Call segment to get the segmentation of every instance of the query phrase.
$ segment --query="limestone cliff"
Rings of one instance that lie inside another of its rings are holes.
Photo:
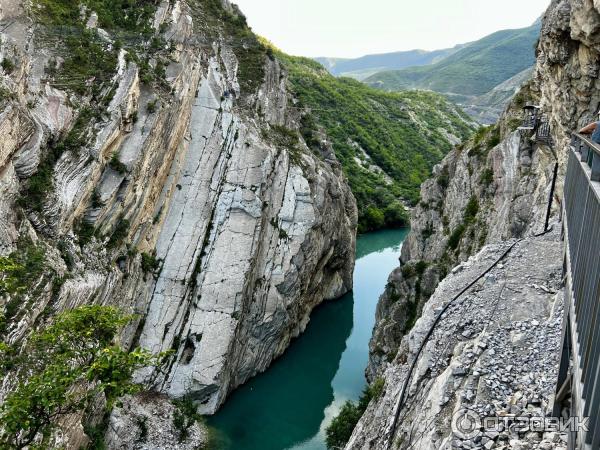
[[[401,265],[392,275],[377,308],[377,320],[371,345],[371,359],[367,374],[372,379],[381,375],[386,381],[386,399],[373,402],[356,429],[348,448],[387,448],[388,439],[381,438],[390,424],[402,380],[423,338],[424,326],[451,297],[451,290],[464,287],[488,266],[482,259],[494,245],[512,238],[524,238],[523,244],[533,249],[512,264],[529,268],[538,263],[545,272],[538,277],[544,283],[556,282],[554,258],[558,258],[559,241],[555,238],[552,248],[554,254],[539,259],[532,253],[546,246],[531,235],[542,231],[555,164],[559,167],[556,191],[551,210],[554,222],[558,219],[569,137],[571,131],[594,119],[600,103],[598,91],[600,9],[588,1],[563,0],[552,2],[544,16],[533,79],[514,99],[497,125],[479,133],[472,141],[452,152],[435,170],[434,178],[424,184],[421,191],[422,201],[412,214],[412,230],[402,250]],[[490,399],[485,390],[496,383],[503,370],[492,366],[483,378],[462,380],[452,367],[463,355],[464,343],[454,343],[448,334],[439,338],[435,337],[417,361],[418,372],[411,384],[408,410],[401,414],[394,440],[400,448],[406,448],[411,441],[418,448],[467,448],[486,444],[485,448],[504,448],[512,440],[523,449],[534,444],[520,441],[522,436],[504,436],[505,441],[497,442],[497,436],[487,437],[486,441],[455,442],[456,435],[449,427],[451,415],[460,410],[460,405],[481,398]],[[528,133],[514,131],[520,122],[519,109],[527,102],[539,104],[548,118],[552,132],[552,145],[535,142]],[[539,339],[554,339],[556,316],[545,314],[540,318],[534,309],[516,320],[508,310],[495,312],[497,321],[507,320],[507,327],[511,321],[545,322],[549,328]],[[509,390],[498,398],[504,404],[526,408],[528,403],[510,398],[516,392],[521,399],[529,393],[508,375]],[[433,346],[450,341],[450,355],[435,357],[444,362],[439,370],[430,364]],[[556,360],[544,360],[539,379],[553,379]],[[552,395],[552,387],[539,385],[538,389],[545,402],[540,412],[545,414]],[[473,344],[488,331],[479,329],[457,339]],[[465,265],[455,265],[468,260],[467,267],[478,265],[469,280],[461,278]],[[519,345],[513,338],[512,345],[501,349],[502,357],[518,351]],[[429,386],[424,397],[414,397],[416,384]],[[545,448],[561,447],[555,442],[540,443],[541,435],[535,445]],[[469,315],[465,300],[457,308],[457,314]],[[472,362],[481,358],[472,349],[466,352]],[[441,385],[453,386],[451,395],[445,395]],[[426,431],[421,424],[433,419],[435,423]],[[535,295],[529,293],[523,301],[534,301]],[[417,402],[423,406],[420,412],[413,408]],[[556,287],[542,289],[546,293],[556,291]],[[505,406],[495,405],[493,415]],[[473,324],[481,324],[479,316],[473,318]],[[442,317],[441,328],[449,323]],[[483,247],[484,251],[469,261]],[[558,307],[559,299],[551,301]]]
[[[371,355],[368,375],[372,379],[387,360],[394,356],[402,337],[414,323],[425,302],[432,294],[438,284],[458,262],[465,260],[486,244],[524,236],[532,230],[539,231],[543,228],[555,161],[554,150],[547,145],[533,142],[528,135],[515,130],[520,120],[520,113],[516,104],[526,99],[537,102],[536,95],[528,85],[520,91],[519,98],[511,106],[498,124],[488,129],[483,129],[470,141],[451,152],[434,171],[434,177],[423,184],[421,191],[421,201],[412,214],[411,231],[402,249],[401,266],[392,273],[387,287],[378,305],[376,325],[371,343]]]
[[[292,106],[284,68],[250,33],[240,12],[227,2],[161,1],[139,9],[152,12],[147,24],[138,20],[139,35],[108,27],[108,19],[83,5],[70,31],[52,24],[43,2],[1,1],[0,16],[2,74],[0,84],[0,254],[19,255],[27,245],[42,249],[46,264],[25,292],[2,298],[2,331],[7,343],[16,344],[54,313],[88,303],[115,305],[139,317],[120,337],[124,346],[140,345],[154,352],[173,350],[167,373],[140,372],[137,379],[172,397],[192,396],[203,413],[214,413],[230,391],[264,369],[304,330],[313,308],[322,301],[339,297],[352,288],[357,207],[338,163],[325,145],[321,154],[308,150],[298,131],[302,112]],[[87,54],[68,54],[79,46],[70,41],[69,32],[88,46],[88,52],[99,51],[92,62]],[[85,74],[85,62],[99,65],[92,76]]]

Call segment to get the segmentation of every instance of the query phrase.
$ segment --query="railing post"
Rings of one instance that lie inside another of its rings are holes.
[[[586,162],[588,157],[588,152],[591,151],[589,147],[586,143],[582,143],[581,147],[580,148],[580,161]]]
[[[591,167],[591,180],[594,181],[600,182],[600,154],[594,154],[594,155]]]

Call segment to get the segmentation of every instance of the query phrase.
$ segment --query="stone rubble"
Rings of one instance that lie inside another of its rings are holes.
[[[561,245],[557,230],[545,236],[524,238],[503,261],[445,312],[419,358],[410,381],[406,403],[401,411],[393,442],[401,449],[510,449],[566,448],[564,434],[520,432],[513,427],[486,430],[473,436],[467,435],[452,427],[452,420],[469,412],[482,419],[486,417],[504,418],[512,416],[547,417],[551,410],[553,395],[555,391],[562,326],[562,286]],[[504,243],[488,245],[478,254],[462,264],[462,268],[442,281],[426,305],[422,316],[404,339],[396,358],[387,364],[383,373],[385,391],[381,398],[372,402],[356,428],[346,450],[385,449],[395,407],[410,363],[435,318],[450,299],[491,265],[514,241]]]

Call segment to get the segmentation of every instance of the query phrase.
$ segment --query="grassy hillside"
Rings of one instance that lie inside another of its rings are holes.
[[[525,29],[499,31],[480,40],[470,44],[439,62],[430,66],[415,67],[397,71],[389,71],[378,73],[368,78],[364,81],[372,86],[386,90],[397,90],[417,88],[424,89],[429,89],[437,92],[467,95],[478,95],[485,94],[498,85],[533,65],[535,61],[534,46],[540,33],[540,24],[537,23]]]
[[[432,64],[441,60],[457,51],[461,46],[454,47],[456,48],[431,51],[419,50],[404,51],[388,53],[367,55],[359,58],[350,59],[332,58],[315,58],[315,60],[325,66],[333,75],[340,76],[348,76],[360,80],[366,78],[371,75],[382,71],[395,70],[416,66],[422,66]]]
[[[374,89],[350,78],[336,78],[328,73],[321,65],[310,59],[291,57],[278,53],[279,57],[289,71],[290,87],[300,101],[300,106],[312,111],[303,117],[302,132],[309,145],[318,147],[319,140],[312,130],[319,128],[324,131],[344,169],[358,203],[359,211],[359,228],[361,232],[401,224],[405,219],[401,201],[411,204],[418,202],[420,184],[428,177],[432,168],[453,146],[448,133],[460,139],[468,137],[473,132],[468,116],[447,101],[443,96],[429,92],[389,93]]]

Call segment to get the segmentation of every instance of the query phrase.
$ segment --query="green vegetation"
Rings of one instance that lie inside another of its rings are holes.
[[[154,100],[148,102],[146,108],[147,112],[150,114],[151,114],[157,111],[158,105],[158,99],[154,99]]]
[[[36,285],[40,283],[46,267],[45,260],[45,252],[44,247],[35,244],[27,239],[22,239],[18,244],[17,250],[12,253],[7,257],[0,257],[0,297],[8,300],[5,305],[3,314],[0,320],[0,336],[5,333],[7,325],[15,316],[20,307],[25,300],[25,294],[32,290]]]
[[[447,245],[449,249],[455,250],[457,249],[466,229],[465,225],[463,224],[459,224],[454,230],[450,236]]]
[[[0,86],[0,103],[6,100],[8,100],[14,98],[14,93],[12,92],[8,89],[2,86]]]
[[[139,63],[142,82],[150,82],[161,77],[159,71],[164,70],[164,61],[160,53],[162,39],[154,34],[151,22],[158,2],[154,0],[83,0],[79,2],[68,0],[34,0],[34,16],[37,21],[47,27],[45,40],[55,41],[59,44],[56,49],[64,61],[59,67],[54,59],[47,68],[47,72],[58,86],[81,95],[92,96],[98,104],[107,104],[114,92],[106,89],[104,83],[110,81],[116,69],[118,52],[122,48],[128,49],[128,59]],[[110,45],[98,35],[96,30],[86,28],[85,24],[93,10],[98,16],[98,26],[110,32],[115,39],[114,45]],[[155,68],[150,68],[149,61],[152,56],[157,62]],[[85,6],[85,15],[81,17],[80,6]],[[154,45],[145,45],[152,37]]]
[[[378,378],[370,385],[365,388],[358,402],[347,401],[343,406],[339,414],[333,420],[326,430],[326,444],[329,449],[336,449],[343,448],[350,438],[353,430],[367,408],[371,399],[378,399],[384,391],[385,383],[384,379]]]
[[[153,274],[157,272],[160,267],[160,261],[153,255],[146,253],[141,253],[141,267],[144,273],[148,274]]]
[[[27,180],[26,186],[18,200],[20,206],[40,213],[43,211],[43,207],[48,194],[52,192],[54,188],[53,179],[53,173],[54,167],[64,152],[69,151],[76,154],[87,144],[91,132],[90,127],[91,121],[98,117],[91,108],[83,107],[79,112],[76,120],[70,131],[62,138],[55,142],[49,142],[44,150],[43,157],[38,166],[38,171]]]
[[[479,211],[479,202],[477,197],[474,195],[470,197],[470,198],[465,209],[464,214],[464,220],[466,224],[471,224],[475,219]]]
[[[494,173],[493,169],[489,168],[485,168],[487,169],[484,169],[480,176],[480,182],[483,186],[487,187],[489,186],[493,183],[494,179]]]
[[[381,72],[364,80],[372,86],[387,90],[416,89],[429,89],[437,92],[459,94],[464,96],[485,94],[496,86],[532,66],[535,62],[534,44],[540,33],[540,24],[536,23],[528,28],[500,31],[468,45],[435,64],[392,71]]]
[[[439,95],[429,92],[387,93],[373,89],[352,79],[333,77],[319,64],[309,59],[292,57],[276,52],[289,71],[291,89],[299,100],[301,106],[311,112],[302,118],[301,134],[313,152],[321,154],[321,142],[315,131],[323,128],[343,168],[359,206],[359,231],[364,232],[385,227],[403,226],[408,222],[402,203],[414,204],[418,201],[420,184],[429,177],[431,170],[453,146],[441,130],[445,130],[465,140],[472,132],[468,117]]]
[[[483,126],[478,129],[473,138],[469,143],[470,148],[467,154],[471,157],[486,157],[493,148],[498,145],[501,141],[500,127],[497,124],[492,126]]]
[[[173,418],[173,426],[177,429],[179,434],[178,439],[180,443],[184,442],[188,436],[190,427],[194,425],[195,423],[203,420],[202,416],[198,414],[197,409],[190,397],[184,397],[183,399],[175,400],[174,403],[177,408],[174,413]]]
[[[264,66],[267,58],[272,59],[272,50],[257,37],[248,26],[245,18],[235,5],[230,11],[224,8],[221,0],[190,0],[195,23],[201,25],[203,35],[219,36],[228,44],[235,48],[235,52],[239,63],[239,70],[238,77],[242,94],[254,94],[263,82],[265,73]]]
[[[373,74],[389,70],[397,70],[417,66],[422,66],[434,63],[456,52],[456,48],[450,48],[441,50],[429,51],[417,50],[403,51],[388,53],[367,55],[353,59],[329,58],[315,58],[315,60],[323,65],[333,74],[337,76],[346,76],[354,78],[360,81]]]
[[[96,230],[92,224],[83,219],[75,226],[75,231],[79,239],[79,243],[81,247],[82,247],[88,244],[96,234]]]
[[[115,228],[107,244],[108,248],[114,249],[120,245],[127,238],[130,228],[130,224],[128,220],[124,219],[120,219]]]
[[[6,58],[3,58],[0,64],[0,65],[5,73],[8,74],[12,73],[15,68],[15,65],[13,61],[5,57]]]
[[[113,154],[109,162],[109,166],[114,170],[120,174],[126,174],[128,170],[127,166],[123,163],[121,162],[117,153],[113,153]]]
[[[474,194],[469,200],[465,208],[463,215],[463,223],[459,224],[452,233],[449,238],[447,245],[449,249],[453,250],[457,249],[463,236],[467,230],[469,226],[473,225],[475,221],[480,208],[478,199]]]
[[[53,323],[32,334],[19,355],[6,344],[1,344],[5,368],[10,368],[15,378],[14,387],[0,407],[0,447],[21,449],[35,443],[37,448],[45,448],[58,419],[68,414],[84,411],[99,393],[106,397],[108,409],[124,394],[136,392],[139,387],[131,382],[132,371],[144,366],[159,364],[165,355],[153,356],[140,348],[128,353],[115,344],[115,339],[120,329],[130,321],[133,317],[124,315],[115,308],[99,306],[85,306],[61,314],[54,319]]]

